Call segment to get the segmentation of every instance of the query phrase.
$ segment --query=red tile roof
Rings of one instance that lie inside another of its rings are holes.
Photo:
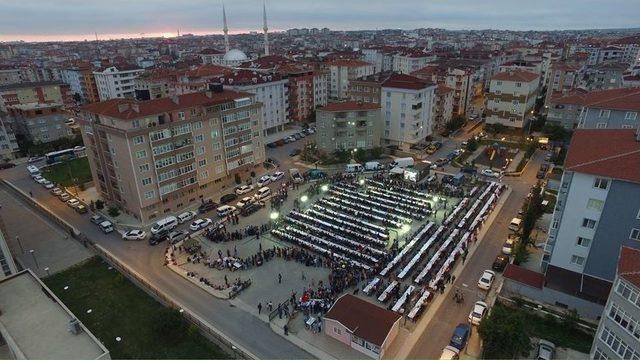
[[[394,73],[382,83],[382,87],[418,90],[423,89],[433,85],[433,84],[419,78],[409,75],[404,74],[400,74]]]
[[[378,346],[382,346],[393,326],[401,317],[401,315],[388,310],[349,294],[346,294],[339,298],[324,317],[330,319],[337,321],[351,331],[354,335]]]
[[[207,92],[193,93],[181,95],[174,98],[169,97],[142,101],[131,99],[114,99],[85,105],[81,109],[87,112],[125,120],[132,119],[184,109],[200,106],[210,106],[229,102],[236,99],[254,96],[249,93],[227,90],[224,91],[219,93],[213,92]]]
[[[508,264],[503,273],[504,277],[518,282],[535,288],[542,289],[545,281],[545,275],[510,263]]]
[[[495,74],[491,79],[492,80],[508,81],[525,82],[530,82],[535,80],[539,77],[537,74],[531,72],[518,70],[513,70],[511,71],[507,71]]]
[[[349,111],[368,110],[372,110],[381,108],[379,104],[363,102],[351,101],[342,102],[329,103],[319,110],[328,111]]]
[[[624,246],[621,249],[618,263],[618,267],[617,271],[619,276],[630,282],[637,287],[640,288],[640,249],[636,249]]]
[[[343,66],[356,67],[367,66],[371,66],[373,65],[369,63],[361,60],[353,59],[339,59],[327,62],[327,65],[334,66]]]
[[[578,129],[574,132],[565,161],[565,169],[572,171],[613,178],[640,184],[640,142],[636,140],[635,129]]]
[[[183,75],[192,78],[206,77],[210,76],[223,75],[231,73],[232,69],[223,66],[211,64],[202,65],[192,69],[184,71]]]
[[[454,91],[455,90],[443,84],[438,84],[436,90],[436,94],[440,95],[449,93]]]
[[[207,48],[200,51],[201,56],[202,55],[211,55],[224,54],[224,52],[223,51],[211,48]]]
[[[598,108],[633,111],[640,111],[640,88],[620,88],[616,89],[589,92],[585,96],[585,106],[594,108]]]

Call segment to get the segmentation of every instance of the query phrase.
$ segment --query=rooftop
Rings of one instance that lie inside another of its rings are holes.
[[[614,89],[597,91],[593,91],[586,94],[585,95],[584,105],[588,107],[632,111],[640,111],[640,88],[620,88],[618,89]]]
[[[114,99],[85,105],[82,109],[87,112],[122,119],[134,119],[146,116],[199,106],[210,106],[225,103],[237,99],[254,96],[250,93],[228,90],[221,92],[203,92],[186,94],[174,97],[170,97],[141,101],[130,99]]]
[[[394,324],[401,318],[401,315],[356,297],[350,294],[346,294],[339,298],[324,317],[327,319],[332,319],[338,322],[350,330],[354,335],[378,346],[382,346]]]
[[[525,82],[530,82],[538,79],[538,75],[534,73],[526,71],[516,70],[507,71],[495,74],[491,79],[492,80],[508,81]]]
[[[617,268],[618,275],[631,283],[640,289],[640,249],[636,249],[624,246],[621,249],[620,255],[618,263],[618,270]]]
[[[346,66],[351,67],[368,66],[373,65],[369,63],[361,60],[353,59],[338,59],[336,60],[330,61],[326,64],[332,66]]]
[[[60,86],[65,84],[61,81],[40,81],[36,82],[29,82],[17,83],[0,86],[0,91],[4,91],[18,89],[35,87],[50,86]]]
[[[28,110],[46,109],[49,108],[58,108],[62,106],[63,106],[63,104],[57,103],[27,103],[23,104],[17,104],[8,106],[7,108],[17,109],[25,111]]]
[[[0,324],[10,336],[7,343],[15,343],[15,347],[28,359],[96,359],[109,352],[80,322],[81,331],[75,336],[68,330],[69,320],[77,318],[31,271],[26,270],[0,281]]]
[[[565,163],[565,169],[572,171],[622,180],[640,184],[640,141],[636,141],[635,129],[577,129],[574,133],[570,144]]]
[[[353,101],[348,101],[344,102],[329,103],[319,110],[330,111],[356,111],[363,110],[361,111],[379,109],[381,105],[374,103],[361,102]]]
[[[542,289],[544,284],[545,280],[544,274],[533,271],[513,264],[508,264],[503,273],[504,277],[518,282],[535,288]]]
[[[393,88],[407,89],[418,90],[426,88],[434,84],[432,84],[422,79],[410,75],[400,74],[393,74],[383,82],[382,87]]]

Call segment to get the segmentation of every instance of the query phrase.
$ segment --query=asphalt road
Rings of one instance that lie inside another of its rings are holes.
[[[35,198],[90,238],[108,250],[122,262],[145,277],[155,287],[176,300],[260,358],[268,359],[277,358],[299,358],[310,359],[314,357],[273,332],[267,324],[249,313],[234,307],[227,301],[214,298],[203,290],[185,280],[163,265],[164,244],[153,247],[144,242],[124,242],[117,233],[103,234],[98,227],[90,222],[88,214],[80,215],[52,195],[28,176],[24,165],[2,172],[3,177],[9,180],[26,192],[31,191]],[[3,215],[8,218],[14,215],[6,209]]]
[[[458,304],[452,299],[444,301],[436,312],[409,355],[409,359],[439,358],[443,348],[449,343],[452,332],[458,323],[467,323],[467,317],[473,306],[474,302],[483,298],[482,291],[477,286],[477,281],[485,269],[490,269],[496,255],[500,253],[503,244],[509,234],[508,225],[511,219],[515,217],[531,187],[537,181],[536,174],[544,155],[540,150],[533,156],[533,161],[529,164],[521,177],[504,177],[502,181],[512,187],[512,192],[473,255],[467,261],[464,268],[454,283],[454,288],[463,289],[465,300],[463,304]]]

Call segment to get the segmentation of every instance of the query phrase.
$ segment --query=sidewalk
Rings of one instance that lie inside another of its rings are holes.
[[[264,144],[268,144],[287,137],[299,132],[303,129],[302,128],[296,125],[295,125],[291,127],[291,128],[283,130],[283,131],[264,136]]]

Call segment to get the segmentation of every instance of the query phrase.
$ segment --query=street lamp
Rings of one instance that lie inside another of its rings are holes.
[[[328,191],[329,189],[328,185],[324,184],[326,185],[322,185],[321,190],[324,192]]]
[[[400,231],[400,234],[403,235],[410,231],[411,228],[410,225],[406,224],[403,224]]]
[[[270,214],[270,219],[274,221],[278,219],[279,217],[279,213],[276,211],[275,211]]]
[[[35,253],[35,252],[33,249],[29,251],[32,257],[37,268],[39,269],[39,265],[36,258]]]
[[[304,203],[308,201],[308,197],[307,195],[303,195],[300,199],[300,201]]]
[[[364,179],[360,179],[359,182],[360,185],[364,185],[365,184],[365,180]]]

